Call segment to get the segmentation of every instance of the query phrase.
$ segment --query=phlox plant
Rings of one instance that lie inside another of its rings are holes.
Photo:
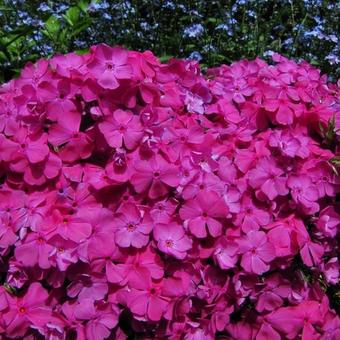
[[[15,339],[86,339],[90,340],[140,338],[200,340],[213,339],[322,339],[335,340],[340,338],[340,320],[335,311],[336,301],[329,301],[329,291],[334,291],[339,278],[338,247],[337,240],[340,222],[338,162],[340,109],[339,87],[306,62],[297,63],[275,53],[270,64],[260,59],[241,61],[207,70],[203,75],[197,61],[173,59],[163,65],[150,51],[136,52],[101,44],[92,47],[89,53],[82,55],[71,53],[27,64],[18,78],[0,86],[0,337]]]

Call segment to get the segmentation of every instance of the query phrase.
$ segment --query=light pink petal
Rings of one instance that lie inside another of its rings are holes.
[[[87,299],[82,299],[80,304],[77,305],[74,309],[74,316],[79,320],[88,320],[95,316],[96,311],[95,313],[94,301],[91,299]]]
[[[103,134],[106,140],[111,147],[118,148],[122,146],[122,134],[113,123],[109,122],[103,122],[99,124],[99,129]]]
[[[147,313],[148,316],[151,321],[158,321],[161,319],[162,315],[168,304],[167,302],[159,298],[152,296],[151,295],[148,306]]]
[[[128,54],[127,50],[124,49],[119,47],[114,47],[113,49],[112,47],[110,53],[112,57],[111,57],[114,62],[115,65],[121,65],[126,64],[128,56]]]
[[[146,315],[147,310],[149,301],[148,302],[148,297],[147,293],[141,292],[135,292],[131,294],[130,295],[129,307],[131,311],[131,312],[137,315],[142,316]]]
[[[27,147],[26,149],[26,153],[28,158],[31,163],[37,163],[42,161],[46,158],[49,153],[49,149],[47,145],[42,142],[41,143],[39,142],[36,143],[30,142]]]
[[[45,305],[44,304],[48,297],[48,294],[46,290],[42,287],[40,283],[35,282],[30,285],[30,286],[28,290],[23,299],[25,306],[30,308],[41,305]]]
[[[128,132],[124,133],[124,143],[127,149],[131,150],[137,147],[139,142],[143,136],[143,132],[141,131],[126,131]]]
[[[113,73],[113,72],[106,70],[99,76],[98,80],[98,84],[104,88],[107,89],[115,89],[119,87],[119,83]]]
[[[207,223],[208,228],[211,235],[211,236],[216,237],[221,235],[222,233],[222,224],[216,220],[212,218],[208,218]]]
[[[134,173],[131,177],[131,183],[136,191],[139,193],[143,192],[144,191],[149,188],[153,181],[153,179],[152,174],[143,172],[136,172],[138,173]]]
[[[259,275],[269,270],[269,265],[268,265],[264,262],[262,260],[259,256],[255,255],[256,256],[251,256],[251,272],[252,272]]]
[[[125,248],[130,246],[134,237],[135,237],[135,233],[129,232],[123,229],[119,230],[117,230],[115,234],[115,242],[121,247]]]
[[[128,79],[132,78],[132,74],[133,76],[131,65],[120,65],[122,66],[117,66],[115,67],[113,72],[116,78],[119,79]]]
[[[188,200],[182,207],[179,212],[180,216],[183,220],[192,219],[201,216],[202,212],[201,208],[200,208],[195,200]]]
[[[135,233],[137,234],[133,237],[131,242],[132,246],[136,247],[137,248],[141,248],[147,244],[149,240],[149,236],[141,233]]]
[[[206,224],[206,223],[201,217],[197,217],[197,218],[190,220],[188,225],[189,227],[190,232],[198,238],[203,238],[207,237]]]

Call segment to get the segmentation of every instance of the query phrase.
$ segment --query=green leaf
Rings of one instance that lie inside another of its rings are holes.
[[[78,49],[80,50],[75,50],[75,52],[76,54],[81,55],[88,53],[89,50],[87,49]]]
[[[337,166],[340,166],[340,156],[337,156],[333,157],[330,161],[331,163]]]
[[[216,24],[218,20],[217,18],[211,17],[207,19],[207,22],[211,23],[215,23]]]
[[[18,290],[16,288],[11,286],[11,285],[6,282],[3,285],[4,289],[11,295],[16,295],[18,294]]]
[[[88,1],[84,0],[80,0],[77,4],[77,5],[82,11],[86,13],[88,9],[89,4]],[[99,1],[93,1],[93,3],[97,3]]]
[[[52,16],[49,17],[45,23],[45,28],[47,32],[51,35],[58,33],[61,27],[61,25],[58,19],[52,15]]]
[[[86,18],[81,22],[76,25],[73,29],[71,33],[71,36],[74,37],[76,36],[87,28],[91,25],[92,21],[90,18]]]
[[[67,21],[70,26],[72,26],[76,25],[79,19],[80,15],[80,9],[77,7],[70,7],[66,12],[65,16],[64,14],[63,16],[66,21]]]
[[[164,55],[159,58],[159,59],[162,63],[165,62],[166,62],[174,56],[166,55]]]

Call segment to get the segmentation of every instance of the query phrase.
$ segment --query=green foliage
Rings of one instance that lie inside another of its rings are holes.
[[[85,0],[81,0],[69,6],[62,15],[54,14],[40,14],[41,23],[30,18],[27,23],[15,28],[11,27],[0,29],[0,82],[8,80],[17,74],[26,62],[36,60],[42,56],[48,57],[56,53],[66,53],[77,49],[74,42],[92,23],[92,19],[89,14],[88,9],[90,2]],[[18,19],[10,2],[3,2],[0,6],[0,13],[3,18],[9,22],[14,18]],[[40,3],[36,2],[37,6]]]

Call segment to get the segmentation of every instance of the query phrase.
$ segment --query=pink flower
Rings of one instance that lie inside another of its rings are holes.
[[[314,201],[318,201],[319,195],[317,189],[313,186],[310,178],[306,176],[291,176],[288,178],[287,185],[291,190],[291,194],[293,199],[296,204],[301,204],[304,211],[308,214],[313,214],[319,210],[319,205]]]
[[[17,231],[14,224],[13,223],[12,218],[9,214],[5,215],[1,218],[0,216],[0,248],[4,249],[5,251],[7,250],[9,246],[13,245],[17,241],[19,237],[16,235],[16,231]]]
[[[241,265],[247,272],[258,274],[261,274],[269,270],[270,266],[269,264],[275,257],[275,249],[273,245],[267,241],[267,237],[265,233],[261,231],[250,231],[244,238],[239,240],[239,253],[242,254]]]
[[[256,168],[251,170],[248,172],[249,184],[254,188],[260,188],[263,193],[271,200],[275,199],[279,195],[285,195],[288,193],[288,189],[286,185],[286,179],[283,175],[283,170],[277,167],[273,161],[269,158],[261,158],[258,162]]]
[[[159,321],[166,309],[172,297],[174,297],[181,293],[182,288],[181,285],[181,280],[169,278],[171,279],[164,279],[158,283],[151,281],[140,281],[140,284],[129,292],[123,290],[119,299],[126,303],[131,312],[138,317],[139,317],[153,321]]]
[[[51,265],[49,261],[49,256],[52,251],[53,247],[46,242],[46,238],[44,234],[40,233],[29,233],[22,244],[15,248],[15,255],[18,260],[26,266],[30,266],[39,265],[40,268],[45,269],[49,268]]]
[[[205,191],[199,193],[195,198],[187,201],[180,210],[179,215],[188,225],[190,232],[194,235],[199,238],[207,237],[207,227],[211,236],[216,237],[222,234],[223,224],[218,220],[226,217],[228,213],[228,209],[223,200],[215,191]]]
[[[292,238],[293,238],[291,229],[287,224],[278,222],[274,227],[269,230],[267,235],[270,242],[275,245],[275,253],[277,257],[282,257],[291,256],[295,254],[296,253],[292,243]]]
[[[62,121],[58,123],[51,126],[48,139],[51,144],[56,147],[62,160],[67,162],[71,162],[75,161],[79,159],[84,159],[88,158],[91,154],[93,149],[93,142],[88,134],[79,131],[80,127],[81,119],[78,113],[75,113],[75,115],[68,115],[68,119]],[[63,146],[60,151],[59,150],[59,146]]]
[[[276,309],[282,306],[284,302],[284,298],[287,298],[291,291],[290,285],[288,281],[283,279],[280,275],[274,274],[265,279],[265,283],[266,285],[262,292],[257,301],[256,308],[259,312],[263,312],[264,310],[271,311]]]
[[[167,224],[158,224],[154,227],[153,234],[158,243],[158,247],[163,253],[171,255],[179,259],[185,259],[187,252],[192,246],[192,240],[188,238],[185,234],[183,227],[179,224],[171,222]]]
[[[143,135],[143,128],[139,120],[138,116],[133,115],[131,112],[119,109],[115,111],[114,110],[112,118],[100,123],[99,124],[99,128],[109,145],[114,148],[118,148],[122,147],[123,143],[129,149],[133,149],[137,146]]]
[[[47,224],[45,228],[55,235],[60,235],[63,239],[68,240],[76,242],[81,242],[88,238],[91,234],[92,230],[92,226],[82,218],[76,215],[62,215],[59,211],[55,210],[53,214],[46,224]]]
[[[312,242],[311,243],[311,240],[304,241],[306,240],[300,240],[301,245],[300,254],[304,264],[310,267],[314,266],[320,263],[321,262],[321,258],[324,252],[323,248],[320,244]]]
[[[21,298],[7,296],[9,303],[9,311],[4,312],[2,316],[6,327],[6,333],[11,337],[23,337],[28,329],[32,325],[39,326],[43,325],[51,320],[51,308],[46,305],[46,301],[48,297],[48,293],[42,287],[39,283],[33,282],[29,287],[27,293]]]
[[[53,121],[60,121],[60,117],[64,117],[64,119],[68,120],[74,115],[76,115],[76,107],[73,98],[75,94],[77,89],[74,83],[71,82],[70,79],[65,78],[53,82],[46,80],[40,83],[37,90],[39,100],[47,103],[46,110],[48,114],[48,118]]]
[[[153,199],[163,196],[168,193],[169,187],[176,187],[179,183],[179,178],[178,169],[175,165],[168,163],[161,155],[157,155],[148,161],[140,160],[136,160],[135,167],[135,171],[131,177],[131,182],[136,191],[139,193],[143,192],[147,190],[150,198]]]
[[[176,161],[179,157],[182,158],[190,154],[191,151],[198,149],[199,145],[203,143],[204,139],[204,135],[202,130],[200,127],[193,125],[195,126],[184,128],[180,126],[178,128],[168,127],[163,134],[163,138],[166,143],[167,141],[167,152],[169,157],[172,161]]]
[[[250,196],[246,193],[242,198],[241,203],[241,207],[240,212],[236,215],[235,224],[237,225],[241,225],[243,231],[246,233],[253,230],[258,230],[260,227],[265,226],[270,222],[270,214],[263,209],[261,209],[256,205],[254,203]]]
[[[322,270],[326,279],[326,281],[330,284],[337,284],[337,283],[339,280],[340,272],[339,274],[340,268],[340,266],[337,258],[335,257],[333,257],[324,265]]]
[[[311,152],[308,147],[309,139],[297,131],[294,133],[290,130],[276,130],[269,136],[269,144],[271,147],[278,148],[282,154],[282,155],[293,158],[297,156],[303,158],[307,158]]]
[[[176,201],[171,199],[168,200],[158,201],[153,207],[150,211],[150,215],[156,224],[157,223],[166,223],[170,221],[172,216],[175,212],[177,205]]]
[[[219,241],[218,245],[215,250],[214,255],[216,261],[221,269],[229,269],[234,268],[238,260],[238,245],[236,242],[230,241],[226,238],[221,238]]]
[[[298,336],[301,330],[305,333],[306,332],[310,332],[314,333],[313,324],[321,323],[323,318],[320,309],[320,304],[315,301],[305,301],[297,306],[291,307],[283,307],[278,309],[267,316],[267,319],[274,329],[276,329],[292,339]],[[310,334],[310,337],[302,335],[302,338],[307,340],[313,338],[317,334]]]
[[[69,276],[72,282],[67,288],[67,295],[73,298],[77,297],[80,302],[87,299],[96,300],[102,300],[108,292],[108,285],[103,275],[91,275],[92,273],[84,266],[78,266],[78,270],[76,272],[72,272]]]
[[[320,212],[320,215],[316,223],[317,228],[326,236],[335,237],[337,234],[339,229],[340,223],[340,216],[337,212],[332,206],[328,206]]]
[[[115,236],[115,242],[121,247],[125,248],[131,246],[138,248],[145,246],[148,242],[149,238],[149,234],[152,230],[153,227],[151,219],[147,213],[141,213],[134,205],[130,204],[125,204],[120,208],[118,213],[114,220],[115,225],[116,229]]]
[[[115,89],[119,87],[119,79],[128,79],[132,77],[132,70],[131,66],[127,64],[128,55],[127,51],[121,48],[111,48],[104,44],[100,44],[95,48],[95,52],[92,61],[87,65],[93,77],[97,78],[99,85],[106,89]]]
[[[137,252],[130,255],[126,258],[121,258],[120,261],[122,263],[113,264],[112,261],[106,261],[106,274],[109,282],[115,283],[124,286],[128,283],[130,287],[140,286],[140,280],[148,280],[151,278],[158,280],[162,278],[164,273],[163,264],[158,254],[151,247],[147,247],[147,248]]]

